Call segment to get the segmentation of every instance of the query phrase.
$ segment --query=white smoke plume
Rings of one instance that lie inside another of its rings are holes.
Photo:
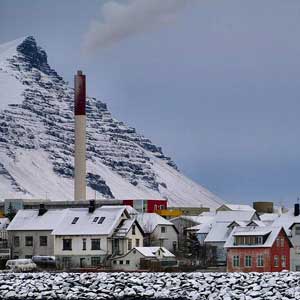
[[[92,53],[101,48],[110,46],[122,40],[135,35],[143,33],[156,27],[161,26],[174,20],[179,12],[192,0],[130,0],[128,1],[122,0],[123,2],[110,1],[101,6],[101,14],[97,20],[93,20],[87,33],[85,36],[83,48],[84,52],[88,53]]]

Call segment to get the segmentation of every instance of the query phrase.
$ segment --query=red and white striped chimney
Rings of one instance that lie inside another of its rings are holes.
[[[74,107],[75,119],[75,170],[74,193],[74,201],[86,200],[86,78],[82,71],[78,71],[74,81],[75,89],[75,103]]]

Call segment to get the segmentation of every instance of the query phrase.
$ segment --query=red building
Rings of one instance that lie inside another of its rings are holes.
[[[156,200],[144,199],[137,199],[133,200],[123,200],[123,204],[126,205],[132,206],[134,208],[138,211],[141,212],[153,213],[158,210],[168,209],[167,208],[167,200],[163,199]]]
[[[233,230],[225,244],[225,248],[227,248],[227,272],[279,272],[283,270],[290,270],[290,249],[292,245],[283,228],[279,227],[273,227],[267,226],[263,227],[257,226],[255,227],[252,226],[248,227],[237,227]]]

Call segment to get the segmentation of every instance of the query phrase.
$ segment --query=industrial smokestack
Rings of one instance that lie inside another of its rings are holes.
[[[74,195],[74,201],[86,200],[86,111],[86,80],[85,75],[83,75],[82,71],[78,71],[74,81],[75,89],[75,103],[74,107],[75,117],[75,172]]]

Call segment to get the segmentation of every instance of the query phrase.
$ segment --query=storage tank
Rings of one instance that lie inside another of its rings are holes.
[[[259,201],[261,202],[253,202],[253,208],[255,209],[258,214],[265,213],[273,213],[274,206],[273,202],[265,202]]]

